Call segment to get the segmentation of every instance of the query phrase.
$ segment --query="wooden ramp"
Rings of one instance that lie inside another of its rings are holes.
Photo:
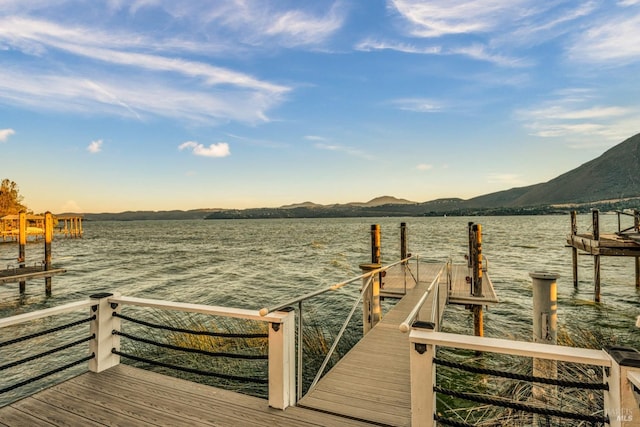
[[[132,426],[248,426],[340,426],[351,427],[366,426],[370,424],[292,406],[284,411],[269,408],[266,400],[191,382],[120,364],[99,374],[89,372],[6,406],[0,409],[0,426]]]
[[[421,264],[420,269],[419,283],[415,284],[407,293],[360,342],[331,369],[306,396],[301,399],[298,406],[382,425],[395,426],[409,426],[411,421],[411,411],[409,353],[409,334],[400,332],[399,327],[422,296],[443,265],[439,264]],[[444,311],[447,292],[446,275],[443,275],[440,284],[440,314]],[[431,308],[434,300],[428,299],[419,317],[422,321],[431,319]]]

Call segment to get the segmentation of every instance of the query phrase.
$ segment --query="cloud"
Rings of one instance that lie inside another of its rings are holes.
[[[327,139],[323,137],[315,135],[308,135],[304,136],[304,139],[311,141],[326,141]]]
[[[516,18],[523,13],[528,0],[489,0],[480,2],[469,0],[433,0],[426,2],[422,0],[389,0],[389,6],[400,14],[404,19],[410,23],[409,30],[413,36],[422,37],[438,37],[454,34],[485,33],[493,30],[503,23]]]
[[[14,135],[15,133],[16,132],[12,129],[8,128],[9,129],[0,129],[0,142],[6,142],[10,136]]]
[[[430,170],[433,168],[433,165],[429,164],[418,164],[415,168],[421,171],[425,171]]]
[[[371,160],[375,157],[367,153],[357,149],[351,147],[333,144],[317,143],[315,147],[322,150],[333,151],[338,152],[342,152],[352,156],[359,157],[364,159]]]
[[[619,66],[634,62],[640,61],[640,24],[640,10],[626,10],[618,14],[604,18],[579,33],[568,50],[570,58],[582,62]]]
[[[205,62],[182,58],[184,41],[164,46],[163,36],[155,40],[131,30],[123,30],[115,26],[108,32],[100,29],[21,17],[8,17],[0,20],[0,46],[26,54],[22,58],[0,69],[0,102],[41,110],[88,112],[95,114],[114,114],[142,120],[152,115],[216,124],[231,120],[249,123],[268,121],[267,111],[280,103],[291,89],[230,68],[213,65],[210,57]],[[205,53],[208,43],[190,42],[194,51]],[[50,65],[44,68],[31,66],[28,57],[39,56],[38,61]],[[74,63],[73,67],[66,66],[58,57],[62,51]]]
[[[192,141],[188,141],[179,145],[178,149],[181,151],[186,149],[190,149],[194,155],[198,156],[219,158],[217,157],[226,157],[230,155],[230,151],[229,146],[226,142],[222,142],[210,144],[209,147],[205,147],[204,145],[197,142]]]
[[[422,98],[405,98],[391,101],[392,105],[401,110],[416,112],[421,113],[433,113],[442,112],[444,108],[444,104],[438,101],[432,99]]]
[[[379,50],[391,50],[404,53],[426,55],[456,55],[468,57],[472,59],[497,64],[495,65],[510,67],[521,67],[530,65],[530,61],[518,58],[512,58],[508,56],[490,52],[487,46],[478,43],[465,46],[458,46],[444,47],[440,45],[435,45],[420,47],[414,43],[410,43],[387,41],[378,41],[370,39],[366,39],[355,46],[356,50],[369,52]]]
[[[551,98],[529,108],[516,111],[515,117],[522,122],[525,128],[529,129],[532,135],[545,138],[564,138],[573,148],[588,145],[608,146],[613,142],[618,142],[640,131],[640,126],[637,122],[637,118],[640,113],[639,108],[615,105],[599,105],[599,99],[592,90],[580,88],[562,90]]]
[[[102,151],[103,140],[94,140],[88,145],[87,150],[91,153],[98,153]]]

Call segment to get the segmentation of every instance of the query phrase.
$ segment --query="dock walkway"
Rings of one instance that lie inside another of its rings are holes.
[[[438,272],[443,264],[427,264],[420,267],[420,280],[417,284],[413,281],[406,294],[363,339],[358,342],[318,383],[315,388],[299,401],[298,406],[382,425],[397,426],[409,426],[411,422],[411,408],[409,354],[409,336],[399,330],[399,326],[407,317]],[[447,292],[446,280],[440,280],[441,314],[444,310]],[[431,318],[432,299],[428,299],[420,316],[421,320]]]
[[[131,426],[163,425],[180,426],[248,426],[259,425],[298,426],[363,426],[368,425],[407,426],[411,424],[411,392],[409,359],[410,353],[409,334],[400,332],[399,326],[407,317],[442,268],[444,264],[420,264],[419,281],[408,281],[405,295],[383,316],[382,320],[339,361],[298,404],[283,411],[270,408],[265,400],[187,381],[120,364],[100,373],[88,372],[15,402],[0,409],[0,426],[32,425],[63,426],[126,425]],[[447,303],[458,292],[469,293],[466,277],[468,267],[452,265],[450,277],[454,280],[449,288],[446,271],[440,276],[438,310],[441,317]],[[431,311],[434,304],[432,291],[418,318],[423,321],[433,319]],[[404,273],[390,270],[384,281],[386,287],[393,288],[394,277],[402,276],[402,285],[404,289]],[[492,291],[483,299],[496,298],[487,276],[488,289]],[[414,270],[410,277],[419,277]],[[476,300],[476,304],[485,304]]]
[[[289,407],[285,411],[269,408],[265,400],[155,373],[120,364],[98,374],[88,372],[9,405],[0,409],[0,426],[114,426],[239,426],[335,426],[354,427],[365,426],[370,424],[296,407]]]

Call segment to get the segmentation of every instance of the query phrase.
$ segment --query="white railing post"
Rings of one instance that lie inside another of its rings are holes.
[[[292,309],[285,312],[283,317],[281,323],[270,323],[269,328],[268,373],[268,396],[269,406],[278,409],[283,409],[296,404],[295,382],[295,313]]]
[[[410,372],[411,394],[411,426],[416,427],[431,427],[435,425],[434,418],[436,403],[434,389],[436,377],[435,365],[433,361],[437,347],[434,345],[416,342],[413,331],[410,335]],[[432,329],[420,329],[426,331],[432,331]]]
[[[613,347],[606,350],[611,357],[612,361],[612,368],[605,368],[605,380],[608,382],[609,390],[605,392],[604,406],[605,404],[605,414],[609,419],[609,425],[612,427],[623,427],[639,425],[640,419],[640,408],[636,395],[639,391],[640,384],[635,384],[631,379],[640,374],[640,354],[636,349],[621,347]]]
[[[117,297],[120,294],[102,293],[90,295],[91,302],[90,315],[96,315],[96,319],[90,323],[90,333],[95,334],[95,338],[90,341],[90,351],[96,356],[89,361],[89,370],[93,372],[100,372],[119,364],[121,358],[117,355],[112,353],[112,349],[120,350],[120,336],[113,334],[113,330],[120,330],[120,319],[113,316],[113,312],[120,312],[120,305],[110,303],[109,298],[113,296]]]

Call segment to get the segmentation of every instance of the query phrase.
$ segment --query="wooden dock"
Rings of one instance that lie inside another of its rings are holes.
[[[599,210],[592,210],[592,217],[591,233],[578,233],[576,211],[571,212],[571,233],[567,237],[567,245],[572,248],[572,266],[574,287],[578,288],[578,250],[593,257],[594,263],[594,302],[600,302],[601,296],[600,263],[601,256],[612,256],[631,257],[635,258],[635,287],[640,289],[640,211],[634,209],[633,214],[618,212],[618,233],[601,233],[599,223]],[[625,215],[633,216],[633,225],[625,229],[621,228],[621,218]]]
[[[121,364],[100,373],[88,372],[9,405],[0,408],[0,426],[123,426],[257,426],[334,426],[357,427],[371,424],[356,421],[297,407],[289,407],[285,411],[269,408],[265,400],[175,378]]]
[[[31,425],[65,426],[120,425],[134,426],[151,425],[194,425],[238,426],[262,424],[285,426],[358,426],[371,425],[408,426],[411,422],[411,400],[409,354],[409,334],[400,332],[399,326],[406,318],[442,268],[443,264],[420,264],[419,282],[413,280],[403,298],[399,300],[350,352],[338,362],[298,404],[283,411],[269,408],[266,400],[170,377],[120,364],[100,373],[88,372],[15,402],[0,409],[0,426]],[[461,289],[465,285],[459,284],[449,286],[445,269],[438,282],[439,296],[437,312],[441,318],[448,300],[453,295],[448,289]],[[422,321],[434,320],[437,316],[432,313],[435,292],[431,292],[418,317]],[[384,286],[393,287],[393,277],[397,277],[403,266],[399,265],[389,270]],[[453,266],[451,277],[465,282],[466,266]]]
[[[309,393],[299,401],[298,406],[381,425],[396,426],[409,426],[411,422],[411,407],[409,353],[409,335],[401,332],[399,328],[443,266],[439,264],[420,264],[419,269],[419,281],[414,280],[418,275],[415,267],[399,265],[389,270],[383,279],[383,288],[388,292],[407,289],[406,294],[363,339],[328,372]],[[486,277],[487,291],[482,298],[474,297],[470,294],[470,287],[466,279],[469,268],[465,265],[451,265],[451,287],[444,273],[439,283],[439,307],[436,313],[432,313],[434,291],[430,294],[419,315],[420,320],[429,321],[439,314],[438,325],[448,303],[459,304],[486,304],[499,302],[490,280]]]
[[[38,265],[34,266],[30,266],[22,268],[8,268],[0,271],[0,284],[21,282],[32,279],[39,278],[47,278],[59,274],[65,273],[67,271],[61,268],[57,268],[46,270],[45,269],[44,265]]]

